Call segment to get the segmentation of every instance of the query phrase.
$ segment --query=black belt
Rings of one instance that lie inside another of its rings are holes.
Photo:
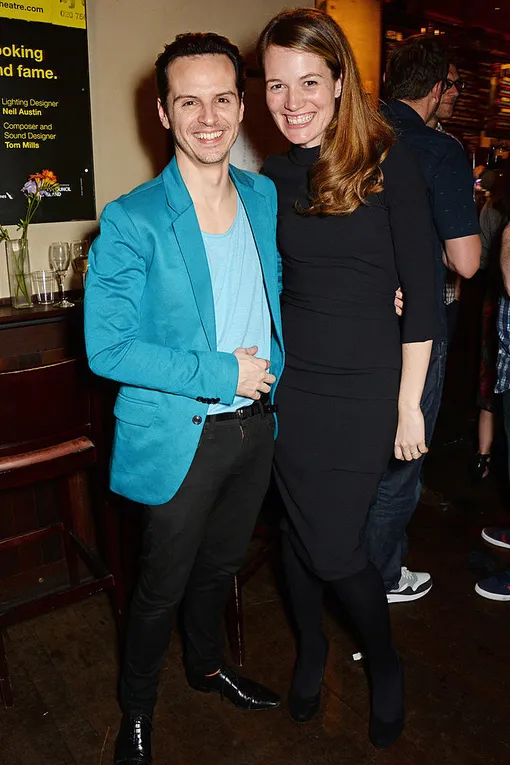
[[[259,414],[263,415],[277,412],[277,405],[266,403],[262,401],[257,401],[250,405],[242,407],[233,412],[225,412],[206,416],[206,422],[216,421],[216,422],[236,419],[239,420],[244,420]]]

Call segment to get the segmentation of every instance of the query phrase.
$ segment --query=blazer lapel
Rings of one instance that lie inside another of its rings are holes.
[[[191,206],[175,220],[173,224],[174,230],[181,253],[187,268],[204,330],[211,350],[217,350],[214,301],[208,263],[201,233],[193,206]]]
[[[275,255],[276,243],[273,239],[273,222],[268,226],[268,220],[270,213],[265,197],[254,190],[252,186],[239,177],[236,173],[233,177],[237,190],[245,207],[257,248],[261,265],[267,296],[273,319],[280,316],[279,305],[277,267]],[[279,321],[274,321],[275,327],[279,327]]]
[[[163,172],[163,178],[169,206],[174,210],[173,228],[180,251],[188,271],[201,321],[211,350],[217,350],[217,346],[214,301],[208,263],[200,229],[191,198],[183,181],[174,158]]]

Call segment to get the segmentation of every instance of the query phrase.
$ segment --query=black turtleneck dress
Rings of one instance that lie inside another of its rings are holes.
[[[414,157],[405,146],[396,143],[383,163],[384,191],[370,197],[354,213],[344,216],[310,216],[296,211],[296,202],[305,208],[308,202],[308,172],[318,157],[319,148],[305,149],[293,146],[287,154],[267,158],[263,171],[275,183],[278,193],[278,242],[283,264],[282,322],[287,364],[277,390],[279,432],[275,459],[276,477],[287,511],[286,530],[299,557],[324,580],[334,580],[360,571],[368,564],[361,539],[366,518],[381,475],[391,457],[397,424],[397,407],[403,344],[433,339],[435,327],[434,262],[434,237],[426,189]],[[394,309],[394,292],[401,285],[405,302],[403,319],[399,320]]]

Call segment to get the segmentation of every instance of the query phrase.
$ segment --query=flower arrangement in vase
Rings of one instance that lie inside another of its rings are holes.
[[[12,240],[5,226],[0,225],[0,239],[5,241],[10,292],[12,305],[17,308],[32,307],[30,276],[30,264],[28,244],[28,228],[43,198],[57,195],[60,188],[54,173],[48,169],[41,172],[31,175],[21,190],[27,199],[27,208],[25,217],[20,220],[15,230],[21,234]]]

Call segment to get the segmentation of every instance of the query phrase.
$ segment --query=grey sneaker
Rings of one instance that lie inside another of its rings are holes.
[[[424,597],[431,589],[433,585],[431,575],[425,572],[415,572],[408,570],[404,565],[401,569],[401,577],[397,587],[387,592],[387,599],[389,603],[404,602],[410,602]]]

